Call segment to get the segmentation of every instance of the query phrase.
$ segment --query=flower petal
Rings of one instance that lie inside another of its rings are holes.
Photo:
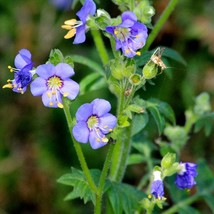
[[[14,62],[16,68],[21,69],[28,64],[32,63],[31,60],[31,54],[29,50],[25,49],[22,49],[20,50],[18,55],[16,55]]]
[[[116,126],[117,122],[117,118],[113,115],[109,113],[108,113],[103,116],[99,118],[99,127],[101,127],[101,130],[103,134],[107,134],[108,133]]]
[[[162,180],[156,180],[152,182],[151,189],[151,194],[155,196],[157,198],[162,198],[164,194],[164,193],[163,181]]]
[[[63,88],[62,86],[61,91],[63,94],[65,96],[71,100],[75,99],[79,92],[79,84],[74,81],[70,79],[68,79],[64,81],[63,84]]]
[[[93,106],[93,114],[98,115],[96,116],[100,117],[104,115],[110,111],[111,110],[111,106],[109,102],[107,100],[101,99],[96,99],[92,102]]]
[[[86,38],[85,31],[86,31],[86,27],[84,24],[76,28],[76,34],[73,44],[79,44],[85,42]]]
[[[34,95],[32,96],[41,96],[47,89],[46,82],[43,78],[39,77],[37,77],[30,85],[30,89],[32,94]]]
[[[44,64],[37,67],[36,72],[39,76],[45,78],[43,79],[47,79],[55,74],[55,68],[54,70],[55,66],[53,64],[49,63],[48,64]]]
[[[83,143],[87,143],[89,138],[89,130],[86,123],[82,121],[81,121],[77,123],[73,128],[72,132],[74,137],[78,142]]]
[[[104,143],[101,138],[99,138],[95,131],[91,131],[89,135],[89,140],[90,144],[93,149],[97,149],[106,145],[107,144],[106,140]],[[100,136],[104,137],[106,136],[102,135]]]
[[[90,103],[91,104],[87,103],[82,105],[81,105],[77,111],[76,114],[76,120],[79,121],[83,121],[87,122],[88,118],[93,114],[93,105]]]
[[[68,78],[74,75],[74,71],[73,69],[69,64],[65,63],[60,63],[56,65],[55,68],[56,73],[54,73],[62,79]]]
[[[88,15],[94,15],[96,11],[96,6],[94,2],[92,1],[94,0],[86,0],[83,6],[76,14],[82,22],[86,22]]]
[[[42,98],[42,100],[43,104],[47,107],[56,108],[60,107],[57,105],[60,103],[62,103],[62,95],[58,92],[60,91],[56,91],[56,94],[52,94],[52,92],[53,91],[49,90],[48,91],[43,93]]]

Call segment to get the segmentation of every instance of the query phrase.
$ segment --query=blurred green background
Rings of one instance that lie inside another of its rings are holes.
[[[69,172],[71,166],[79,168],[78,161],[70,139],[64,115],[62,109],[50,109],[44,107],[40,97],[33,97],[29,90],[23,95],[14,93],[7,89],[0,89],[0,96],[0,213],[21,214],[30,213],[34,214],[59,213],[91,213],[92,208],[90,204],[84,205],[78,200],[64,202],[63,199],[70,189],[55,182],[63,174]],[[155,97],[167,102],[172,106],[175,111],[178,124],[184,125],[184,111],[193,105],[194,97],[205,90],[211,95],[212,108],[214,106],[214,18],[213,13],[214,1],[210,0],[198,1],[186,0],[180,2],[173,14],[164,26],[151,48],[159,46],[166,46],[174,49],[182,55],[187,63],[187,68],[177,64],[156,79],[155,86],[148,86],[146,91],[142,91],[142,97],[146,98]],[[78,2],[74,10],[62,9],[50,0],[0,0],[0,85],[3,86],[12,75],[7,68],[8,64],[13,66],[15,56],[20,48],[30,49],[36,66],[47,61],[50,50],[58,47],[64,55],[72,54],[79,54],[100,62],[89,32],[86,43],[79,45],[73,45],[72,40],[64,40],[63,37],[66,32],[60,27],[65,20],[72,18],[82,5]],[[187,146],[182,150],[182,158],[187,161],[194,161],[200,158],[205,158],[210,167],[214,170],[214,134],[206,138],[203,132],[192,134]],[[111,102],[113,107],[112,113],[115,113],[116,98],[104,87],[102,90],[90,92],[80,98],[73,108],[75,112],[79,104],[90,101],[96,97],[105,98]],[[84,144],[83,148],[90,168],[101,168],[107,149],[103,148],[98,151],[94,151],[88,146]],[[114,17],[120,14],[116,6],[107,1],[101,0],[97,4],[97,8],[104,8]],[[75,63],[76,74],[74,80],[79,81],[82,77],[94,71]],[[156,15],[153,19],[154,23],[167,4],[168,0],[154,0],[154,6],[156,10]],[[141,166],[137,166],[125,180],[132,184],[136,183]],[[105,42],[108,48],[110,42],[105,38]],[[206,210],[205,205],[201,204],[202,210]]]

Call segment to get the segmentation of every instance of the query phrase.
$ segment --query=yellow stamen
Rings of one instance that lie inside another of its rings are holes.
[[[140,56],[141,54],[142,53],[138,51],[137,50],[136,55]]]
[[[56,91],[52,91],[52,95],[55,95],[56,93]]]
[[[95,141],[100,142],[100,139],[98,138],[95,139],[97,140]]]
[[[102,142],[107,143],[108,141],[109,140],[105,137],[103,137],[102,140]]]
[[[131,52],[127,49],[124,51],[127,53]]]
[[[4,89],[4,88],[8,88],[12,89],[13,87],[14,86],[10,83],[8,84],[7,84],[1,87]]]
[[[50,102],[49,105],[52,106],[53,106],[53,102]]]
[[[107,130],[110,132],[111,132],[114,130],[112,129]]]
[[[65,39],[69,39],[73,37],[76,33],[76,29],[72,28],[74,29],[69,30],[68,32],[64,37]]]
[[[66,97],[70,94],[67,92],[66,92],[62,94],[64,95],[62,96]]]
[[[68,30],[72,29],[72,26],[68,25],[61,25],[61,28]]]
[[[108,125],[105,125],[104,127],[105,129],[108,128]]]
[[[69,19],[71,20],[67,20],[63,23],[66,25],[71,25],[71,26],[75,25],[77,21],[75,20],[77,19]]]
[[[114,30],[114,34],[117,35],[119,32],[116,30]]]
[[[58,103],[57,105],[59,108],[63,108],[64,107],[62,103]]]
[[[51,92],[47,92],[47,95],[50,99],[51,95]]]
[[[150,195],[149,193],[148,198],[151,199],[152,197],[151,193]]]

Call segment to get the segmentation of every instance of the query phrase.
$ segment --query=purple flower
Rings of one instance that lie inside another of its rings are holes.
[[[181,169],[182,170],[178,173],[177,174],[175,184],[176,184],[178,188],[183,189],[188,189],[192,188],[192,186],[196,184],[196,181],[194,180],[197,175],[197,171],[196,170],[197,166],[196,164],[187,162],[188,163],[180,163]]]
[[[65,63],[59,63],[58,65],[54,66],[53,64],[49,63],[48,64],[44,64],[37,67],[36,72],[36,74],[40,77],[38,77],[30,84],[32,94],[35,96],[42,96],[42,100],[44,105],[47,107],[59,108],[63,108],[62,100],[62,96],[66,97],[71,100],[75,99],[79,92],[79,84],[78,84],[69,78],[74,75],[74,71],[72,67],[69,65]]]
[[[3,88],[10,88],[15,92],[24,94],[23,93],[26,91],[27,87],[27,86],[32,80],[33,71],[32,70],[33,66],[33,62],[31,60],[31,54],[29,50],[25,49],[21,49],[17,55],[16,56],[14,61],[15,67],[15,68],[10,67],[12,66],[8,66],[10,72],[14,72],[14,79],[12,80],[7,80],[8,84],[4,85]]]
[[[164,194],[164,189],[163,182],[161,178],[161,172],[159,171],[154,171],[153,173],[154,179],[151,186],[151,190],[150,193],[156,197],[154,198],[162,199]]]
[[[122,49],[123,53],[125,56],[130,58],[135,56],[136,55],[140,55],[140,52],[136,50],[143,48],[142,47],[145,45],[148,34],[147,33],[147,29],[145,25],[139,22],[137,22],[137,18],[135,14],[133,12],[127,11],[122,14],[122,23],[116,26],[110,26],[106,27],[106,31],[114,36],[114,37],[116,41],[116,50]]]
[[[111,106],[109,102],[103,99],[96,99],[90,103],[82,104],[84,105],[80,106],[76,113],[76,118],[77,122],[72,131],[74,137],[78,142],[82,143],[86,143],[89,141],[91,146],[93,149],[97,149],[107,144],[108,142],[106,135],[107,134],[112,131],[115,126],[116,126],[117,120],[115,116],[109,113]]]
[[[86,32],[87,27],[86,23],[89,16],[90,15],[94,15],[96,11],[96,6],[93,0],[86,0],[82,8],[78,11],[76,15],[79,17],[80,21],[78,21],[75,19],[71,19],[64,22],[64,25],[62,25],[62,28],[70,31],[64,36],[65,39],[69,39],[76,35],[74,40],[73,44],[77,44],[85,42],[86,38],[85,34]]]

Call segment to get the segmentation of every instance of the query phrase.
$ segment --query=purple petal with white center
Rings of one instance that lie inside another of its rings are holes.
[[[39,77],[38,77],[34,80],[33,81],[30,86],[31,94],[32,92],[33,96],[41,96],[47,89],[46,82],[43,78]]]
[[[55,66],[53,64],[47,63],[49,64],[44,64],[37,67],[36,72],[39,76],[45,78],[43,79],[47,79],[49,78],[55,74]]]
[[[86,27],[84,24],[76,28],[76,34],[73,44],[79,44],[85,42],[86,38],[85,31],[86,31]]]
[[[94,0],[86,0],[83,6],[80,10],[81,11],[76,12],[78,13],[76,14],[83,23],[86,22],[88,15],[94,15],[96,11],[96,6],[94,2],[92,1]]]
[[[14,62],[16,68],[21,69],[28,64],[31,63],[31,54],[29,50],[25,49],[22,49],[20,50],[18,55],[16,55]]]
[[[68,80],[64,80],[63,83],[63,88],[62,86],[61,91],[64,95],[64,93],[67,94],[69,95],[67,96],[65,96],[71,100],[75,99],[79,92],[79,84],[74,81],[70,79],[66,79]]]
[[[96,100],[92,101],[93,107],[93,114],[98,116],[99,117],[103,116],[104,115],[110,111],[111,110],[111,106],[109,102],[103,99],[94,99]]]
[[[74,75],[74,71],[73,69],[69,64],[65,63],[60,63],[56,65],[55,68],[55,72],[56,70],[55,74],[62,79],[68,78]]]
[[[109,113],[108,113],[103,116],[99,118],[99,127],[101,127],[101,130],[103,134],[106,134],[110,132],[109,129],[111,130],[112,129],[116,126],[117,122],[117,118],[113,115]]]
[[[89,138],[89,130],[87,126],[87,123],[85,122],[81,121],[77,123],[73,128],[72,132],[74,137],[78,142],[83,143],[87,143]]]
[[[98,137],[97,133],[95,131],[91,131],[89,135],[89,140],[90,144],[93,149],[97,149],[106,145],[107,143],[108,142],[103,142],[101,136],[102,137],[106,137],[100,133],[99,134],[101,137]]]
[[[88,103],[81,105],[77,111],[76,114],[76,120],[79,121],[83,121],[87,122],[88,118],[93,115],[93,105],[91,103]]]

